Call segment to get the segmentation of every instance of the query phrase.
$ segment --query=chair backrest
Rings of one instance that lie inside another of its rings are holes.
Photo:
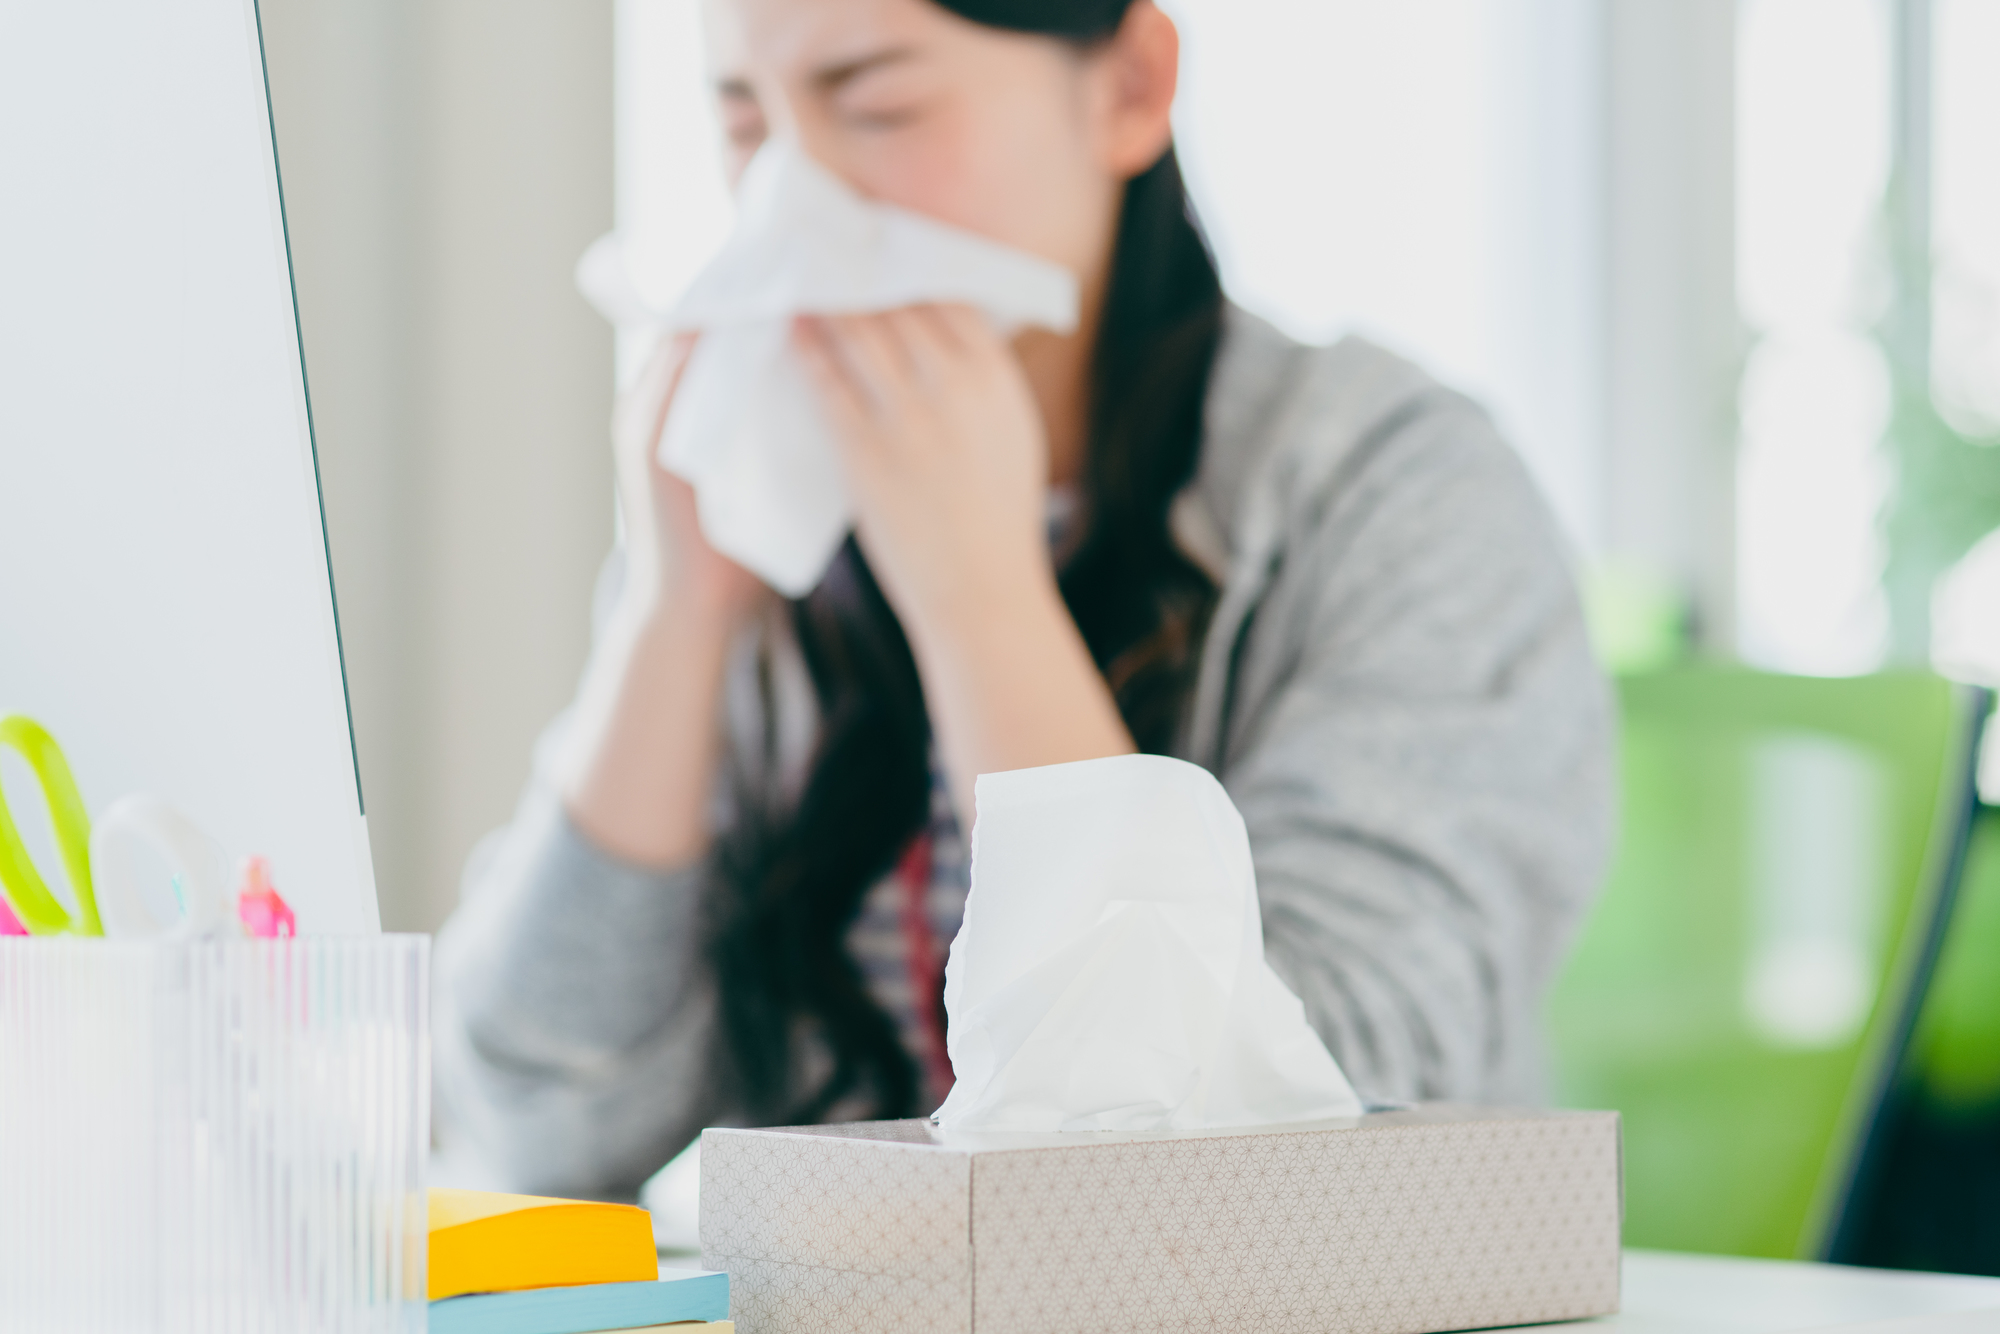
[[[1850,1264],[2000,1275],[2000,808],[1986,807],[1976,817],[1965,872],[1913,1038],[1865,1156],[1855,1188],[1829,1248],[1829,1258]]]
[[[1984,694],[1915,672],[1842,679],[1784,677],[1735,667],[1686,667],[1622,680],[1624,819],[1620,850],[1609,884],[1553,994],[1550,1014],[1559,1100],[1568,1105],[1618,1109],[1623,1114],[1628,1245],[1782,1258],[1822,1255],[1913,1021],[1963,856],[1972,798],[1973,752],[1987,705]]]

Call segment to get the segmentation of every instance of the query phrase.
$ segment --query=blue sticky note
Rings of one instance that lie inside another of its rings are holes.
[[[710,1272],[662,1270],[660,1280],[586,1285],[460,1296],[433,1301],[429,1306],[429,1334],[587,1334],[683,1321],[716,1321],[729,1319],[728,1275]]]

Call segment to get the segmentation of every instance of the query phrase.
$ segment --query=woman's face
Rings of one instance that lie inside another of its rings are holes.
[[[738,174],[767,136],[787,136],[866,196],[906,207],[1067,266],[1088,280],[1100,275],[1108,259],[1122,183],[1155,160],[1168,142],[1174,59],[1172,25],[1151,8],[1114,41],[1087,52],[1056,39],[997,30],[968,22],[929,0],[708,0],[709,52],[732,175]]]

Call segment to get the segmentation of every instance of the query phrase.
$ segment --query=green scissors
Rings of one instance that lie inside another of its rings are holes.
[[[33,935],[69,934],[103,936],[91,874],[89,817],[63,752],[45,728],[23,715],[0,717],[0,744],[12,748],[25,760],[37,777],[48,809],[61,860],[78,906],[73,917],[52,893],[28,854],[0,791],[0,887],[23,926]]]

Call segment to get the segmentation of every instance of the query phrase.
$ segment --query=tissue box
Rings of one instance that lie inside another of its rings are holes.
[[[704,1266],[729,1272],[733,1315],[741,1333],[1073,1334],[1244,1328],[1269,1333],[1419,1334],[1610,1314],[1618,1308],[1621,1202],[1617,1114],[1426,1105],[1333,1122],[1190,1133],[962,1134],[912,1120],[770,1130],[710,1129],[703,1134],[700,1228]]]

